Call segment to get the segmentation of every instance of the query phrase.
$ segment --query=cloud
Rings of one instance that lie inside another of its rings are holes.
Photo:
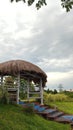
[[[68,13],[67,13],[62,9],[61,4],[60,2],[56,0],[54,3],[53,0],[47,1],[47,6],[42,7],[39,11],[36,10],[34,6],[30,7],[27,6],[21,2],[11,4],[8,0],[7,1],[3,0],[0,4],[0,62],[13,59],[23,59],[31,62],[37,65],[43,69],[48,75],[48,85],[49,83],[52,88],[52,81],[54,87],[61,82],[63,82],[63,84],[67,85],[67,88],[70,84],[72,87],[73,83],[72,79],[73,77],[72,73],[73,69],[73,21],[73,15],[72,11]],[[50,82],[49,80],[50,77]]]
[[[66,90],[73,89],[73,85],[72,87],[73,81],[73,71],[71,72],[53,72],[47,73],[48,77],[47,87],[46,88],[50,87],[48,88],[51,89],[58,89],[59,84],[62,84],[63,88],[63,90]]]

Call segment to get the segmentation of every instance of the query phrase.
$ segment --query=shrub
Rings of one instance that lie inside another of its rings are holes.
[[[56,101],[67,101],[68,100],[68,96],[64,94],[57,94],[56,97]]]
[[[47,104],[48,102],[48,95],[45,91],[44,93],[44,104]]]
[[[9,96],[7,91],[5,89],[4,92],[1,88],[0,95],[0,103],[3,104],[8,104],[9,102]]]
[[[73,92],[65,91],[63,93],[71,98],[73,98]]]
[[[68,101],[69,99],[67,95],[63,94],[48,94],[44,92],[44,103],[47,104],[47,103],[53,101],[51,102],[60,101]]]
[[[0,99],[0,103],[3,104],[9,104],[9,98],[7,93],[3,93],[3,94]]]

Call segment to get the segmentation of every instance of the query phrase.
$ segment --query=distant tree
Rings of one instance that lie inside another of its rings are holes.
[[[46,91],[48,94],[51,93],[53,93],[53,91],[48,88]]]
[[[49,93],[53,94],[57,94],[58,93],[56,89],[52,90],[50,90],[49,88],[46,90],[44,91],[49,94]]]
[[[48,93],[50,93],[49,87],[46,91]]]
[[[58,93],[56,89],[54,89],[53,94],[57,94]]]

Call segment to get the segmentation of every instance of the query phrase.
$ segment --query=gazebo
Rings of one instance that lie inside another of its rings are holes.
[[[12,61],[8,61],[1,63],[0,64],[0,75],[1,79],[0,77],[1,82],[0,83],[2,87],[3,85],[4,77],[7,76],[12,76],[16,77],[17,81],[17,88],[16,86],[17,90],[17,104],[19,104],[19,95],[20,83],[20,79],[23,78],[27,80],[27,97],[29,102],[30,97],[31,99],[30,94],[38,94],[38,92],[40,96],[36,98],[38,98],[41,100],[41,104],[43,104],[43,89],[45,86],[47,80],[47,76],[44,71],[43,71],[37,66],[29,62],[22,60],[10,60]],[[33,81],[36,85],[36,83],[39,84],[39,93],[38,91],[34,92],[32,92],[34,91],[30,92],[30,82]],[[10,88],[10,89],[7,90],[9,91],[14,90],[12,89],[14,88]],[[35,98],[37,97],[33,97]]]

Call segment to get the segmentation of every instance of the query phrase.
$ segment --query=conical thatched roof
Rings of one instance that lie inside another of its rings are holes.
[[[19,72],[21,75],[26,73],[27,75],[28,77],[29,75],[30,74],[35,76],[34,80],[35,80],[37,76],[42,78],[43,80],[43,84],[45,84],[47,76],[46,75],[44,71],[43,71],[37,66],[29,62],[22,60],[12,60],[10,61],[4,62],[0,64],[0,75],[4,75],[2,76],[9,75],[13,75],[14,76],[18,74]]]

